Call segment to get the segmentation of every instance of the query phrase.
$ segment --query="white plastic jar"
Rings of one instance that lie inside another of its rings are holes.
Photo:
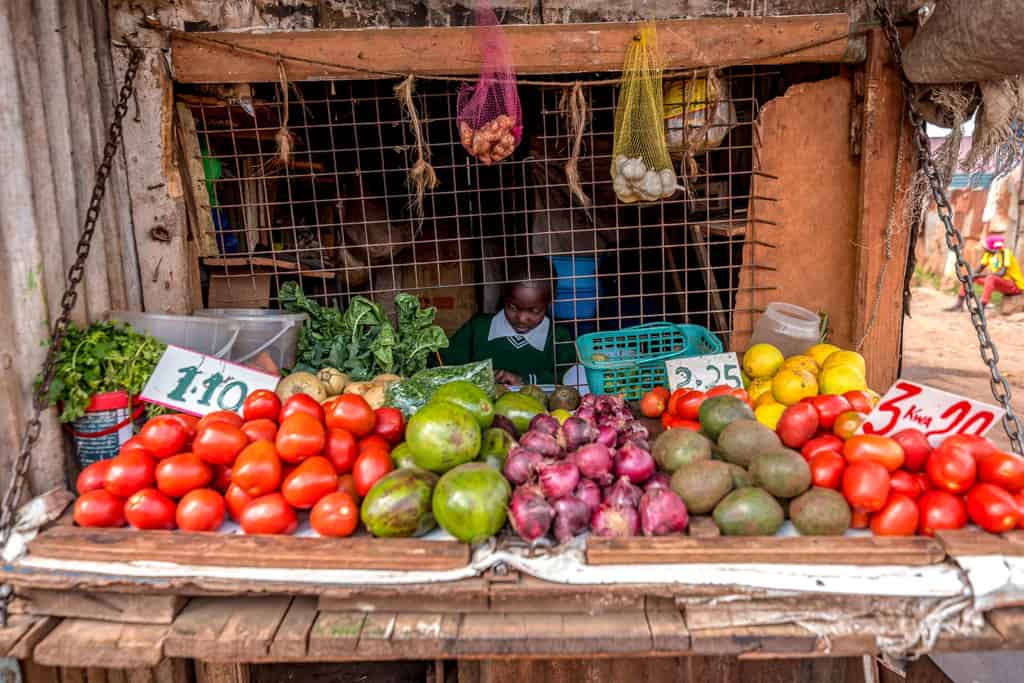
[[[764,313],[755,324],[750,344],[766,343],[777,347],[785,357],[802,354],[810,347],[818,343],[820,336],[819,326],[820,326],[819,316],[814,312],[792,304],[773,302],[768,305]]]

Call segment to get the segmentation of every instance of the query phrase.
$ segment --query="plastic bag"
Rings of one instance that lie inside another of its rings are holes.
[[[481,58],[480,78],[475,85],[463,84],[459,92],[457,106],[457,122],[461,143],[468,153],[487,165],[499,162],[512,154],[522,137],[522,113],[510,52],[496,16],[487,2],[480,0],[474,14],[480,44]]]
[[[427,403],[439,387],[453,381],[469,381],[483,390],[493,399],[495,395],[495,386],[493,365],[491,359],[462,365],[429,368],[416,373],[409,379],[391,384],[386,391],[385,405],[397,408],[408,418]]]
[[[677,179],[666,144],[663,122],[662,68],[657,54],[656,33],[653,23],[644,26],[627,49],[615,119],[613,151],[613,162],[610,170],[616,195],[622,202],[651,201],[671,197],[677,189]]]
[[[704,76],[671,81],[665,84],[664,99],[664,113],[667,147],[671,155],[682,156],[700,154],[721,144],[731,128],[735,127],[737,120],[735,107],[730,98],[728,81],[719,78],[712,72]]]

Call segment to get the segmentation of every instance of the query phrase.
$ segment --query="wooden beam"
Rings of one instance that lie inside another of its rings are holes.
[[[473,27],[350,29],[257,33],[173,33],[171,39],[172,58],[176,81],[186,83],[270,82],[279,80],[277,57],[283,58],[290,80],[382,78],[392,74],[441,74],[470,76],[480,71],[480,53],[476,33]],[[668,20],[657,22],[659,49],[669,69],[740,64],[856,61],[858,38],[850,38],[851,25],[849,14],[836,14],[781,17]],[[593,24],[512,25],[503,27],[517,74],[534,74],[621,71],[626,48],[641,25],[631,21]]]
[[[864,338],[861,351],[866,361],[869,387],[883,393],[898,377],[902,349],[903,289],[911,228],[902,221],[907,192],[915,165],[916,151],[912,142],[913,130],[906,118],[899,75],[891,61],[888,43],[879,29],[870,34],[865,79],[865,95],[862,132],[863,138],[860,177],[860,216],[857,239],[857,270],[854,295],[853,338],[855,342]],[[885,235],[891,212],[893,224],[887,248]],[[902,158],[897,160],[901,129],[903,138]],[[885,253],[888,247],[890,255],[887,260]]]

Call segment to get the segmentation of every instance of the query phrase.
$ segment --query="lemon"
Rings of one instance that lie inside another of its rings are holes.
[[[811,356],[805,355],[797,355],[786,359],[782,367],[799,371],[803,370],[815,375],[819,373],[819,365]]]
[[[744,353],[742,361],[742,371],[752,379],[771,377],[779,370],[785,360],[783,354],[771,344],[754,344]]]
[[[775,430],[781,416],[786,409],[786,406],[778,403],[770,403],[756,408],[754,412],[757,420],[764,425],[773,430]]]
[[[866,365],[863,356],[857,352],[840,350],[830,355],[822,366],[822,370],[841,365],[850,366],[858,370],[862,376],[866,375]]]
[[[869,388],[862,389],[868,396],[872,407],[877,406],[881,399],[881,396],[876,392]]]
[[[770,395],[771,389],[771,378],[759,378],[750,382],[747,388],[751,400],[756,402],[760,397],[766,393]]]
[[[744,389],[749,389],[752,382],[751,378],[747,374],[741,370],[741,375],[742,385]]]
[[[770,389],[760,395],[758,399],[754,401],[755,407],[759,407],[765,405],[778,404]]]
[[[549,413],[557,419],[560,424],[562,424],[572,415],[569,411],[562,409],[557,409]]]
[[[843,394],[849,391],[862,390],[867,388],[864,375],[851,365],[834,365],[823,370],[819,377],[821,393],[826,394]]]
[[[818,395],[818,385],[815,376],[807,371],[784,368],[777,373],[772,381],[772,394],[775,400],[784,405],[788,406],[797,403],[804,398]]]
[[[824,365],[826,359],[832,354],[841,350],[839,347],[832,344],[820,343],[809,348],[805,353],[805,355],[812,357],[818,365],[819,367]]]

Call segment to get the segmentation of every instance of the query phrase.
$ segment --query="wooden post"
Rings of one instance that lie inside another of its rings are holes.
[[[902,222],[906,197],[915,165],[916,154],[909,122],[901,123],[906,117],[899,75],[892,64],[889,47],[881,30],[874,30],[869,37],[865,81],[859,217],[857,237],[857,268],[853,312],[853,338],[855,342],[863,338],[861,352],[866,359],[869,386],[883,393],[898,376],[902,351],[903,287],[911,227]],[[889,242],[890,258],[886,259],[886,231],[891,215],[893,223]],[[897,166],[900,130],[904,137],[902,155]]]

